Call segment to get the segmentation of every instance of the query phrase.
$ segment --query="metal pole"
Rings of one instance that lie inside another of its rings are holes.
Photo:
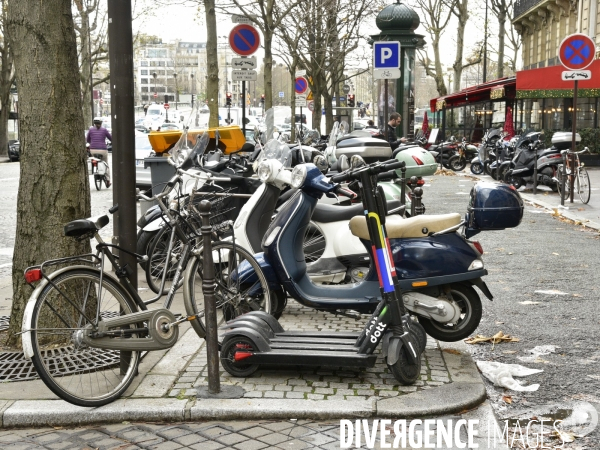
[[[576,131],[577,111],[578,89],[578,81],[575,79],[574,84],[573,101],[572,124],[572,152],[576,152]],[[570,203],[573,203],[574,199],[574,192],[575,170],[575,157],[574,153],[571,156],[571,167],[569,180],[570,186]]]
[[[192,92],[191,107],[193,111],[194,105],[194,75],[193,72],[190,76],[192,80]]]
[[[210,215],[211,203],[207,200],[202,200],[199,207],[202,223],[201,232],[203,236],[203,272],[202,289],[205,305],[206,341],[208,380],[208,390],[210,394],[218,394],[220,390],[219,365],[219,357],[217,323],[217,316],[215,296],[215,283],[214,266],[212,254],[212,228],[210,224]]]
[[[561,191],[561,206],[564,206],[565,196],[565,185],[567,169],[567,164],[566,153],[562,153],[562,171],[560,183],[561,183],[560,189]]]
[[[386,78],[384,81],[384,103],[383,120],[385,128],[385,132],[386,140],[389,144],[389,127],[388,122],[385,121],[388,120],[388,81]]]
[[[132,253],[136,251],[136,215],[137,210],[135,186],[135,141],[134,130],[131,124],[134,120],[134,105],[133,52],[131,0],[108,0],[107,6],[108,16],[108,35],[111,49],[117,51],[109,51],[109,65],[111,77],[112,129],[113,142],[117,144],[113,148],[113,202],[119,205],[119,209],[115,215],[115,235],[113,243]],[[129,253],[120,252],[120,264],[127,267],[129,280],[135,289],[137,289],[137,259]],[[120,354],[120,366],[122,374],[126,369],[131,353],[123,351]]]
[[[485,83],[487,80],[487,45],[488,23],[488,0],[486,0],[485,5],[485,11],[484,34],[484,43],[483,66],[483,78],[482,82]]]
[[[534,144],[534,151],[535,157],[534,161],[533,190],[533,194],[536,195],[537,193],[537,180],[538,172],[537,168],[538,160],[538,151],[537,144],[538,143]]]
[[[245,139],[246,133],[246,85],[245,81],[242,81],[242,131]]]

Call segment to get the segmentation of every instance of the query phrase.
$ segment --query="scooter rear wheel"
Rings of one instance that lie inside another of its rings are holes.
[[[104,177],[96,173],[94,176],[95,185],[97,190],[101,190],[102,186],[103,178]]]
[[[453,300],[457,303],[461,310],[461,316],[456,324],[443,324],[430,319],[419,317],[419,321],[429,336],[435,339],[446,342],[454,342],[465,338],[472,334],[477,328],[480,322],[482,315],[482,305],[478,294],[472,287],[464,284],[452,284],[450,290]]]
[[[255,349],[255,345],[249,338],[239,335],[241,336],[235,336],[227,340],[222,346],[220,354],[221,363],[224,369],[230,374],[236,377],[248,377],[256,372],[259,368],[259,364],[242,364],[235,361],[235,355],[237,352],[252,353]]]

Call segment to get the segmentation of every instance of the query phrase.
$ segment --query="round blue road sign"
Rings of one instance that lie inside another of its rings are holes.
[[[305,77],[296,77],[295,80],[295,92],[298,94],[305,94],[308,88],[308,83]]]
[[[248,56],[253,54],[258,48],[260,44],[260,36],[258,32],[253,26],[245,24],[239,24],[233,28],[229,35],[229,45],[234,52],[241,56]]]
[[[577,33],[567,36],[562,42],[559,48],[559,60],[564,67],[570,70],[582,70],[589,66],[593,61],[595,57],[595,42],[586,35]]]

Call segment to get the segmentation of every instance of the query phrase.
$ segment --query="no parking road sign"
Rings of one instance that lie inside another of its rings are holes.
[[[306,94],[308,89],[308,82],[305,77],[300,76],[295,78],[295,93],[298,94]]]
[[[240,24],[233,28],[229,35],[229,43],[232,50],[240,56],[248,56],[254,53],[258,48],[260,44],[260,36],[258,30],[252,26],[247,24]]]
[[[562,42],[559,49],[559,60],[564,67],[570,70],[579,70],[584,69],[592,63],[595,57],[596,50],[594,41],[586,35],[577,33],[567,36]]]

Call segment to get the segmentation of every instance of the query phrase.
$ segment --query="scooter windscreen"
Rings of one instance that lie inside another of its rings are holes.
[[[182,170],[187,170],[195,165],[199,165],[199,160],[205,152],[209,142],[209,133],[205,132],[197,138],[196,143],[191,151],[185,159],[181,165]]]

